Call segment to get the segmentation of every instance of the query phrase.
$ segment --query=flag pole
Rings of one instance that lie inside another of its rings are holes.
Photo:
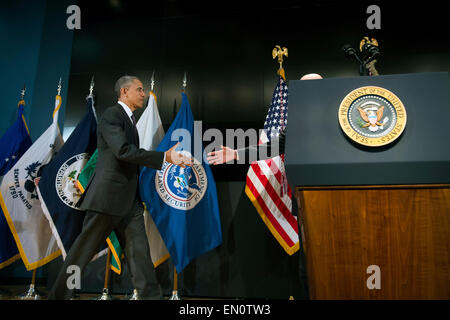
[[[89,96],[93,96],[93,91],[95,83],[94,82],[94,76],[92,76],[89,90]]]
[[[45,297],[44,296],[44,295],[37,291],[35,287],[36,280],[37,268],[35,268],[34,270],[33,268],[31,283],[27,291],[24,293],[18,296],[19,299],[24,300],[40,300]],[[23,97],[25,93],[25,87],[22,91],[22,97]],[[35,179],[35,181],[36,186],[38,182]]]
[[[60,77],[57,90],[57,95],[60,96],[62,87],[62,78]]]
[[[283,62],[283,56],[289,57],[288,56],[288,49],[285,47],[282,48],[278,45],[276,45],[274,49],[272,51],[272,55],[273,59],[278,58],[279,68],[277,72],[277,74],[281,76],[282,77],[284,81],[286,81],[285,74],[285,72],[282,66]]]
[[[187,80],[186,73],[185,71],[184,74],[182,86],[182,91],[185,92],[187,84]]]
[[[32,274],[32,278],[31,283],[28,289],[25,293],[19,295],[18,298],[24,300],[40,300],[42,297],[42,295],[38,293],[35,287],[36,273],[36,269],[34,269]],[[18,105],[20,105],[24,99],[26,91],[26,83],[24,83],[24,85],[21,91],[21,95],[20,100]],[[0,292],[0,296],[1,294],[3,292]]]
[[[281,48],[278,44],[273,48],[272,53],[272,55],[273,59],[278,58],[279,68],[277,72],[278,75],[285,81],[286,81],[285,72],[283,66],[282,67],[283,61],[283,56],[289,57],[288,56],[288,49],[285,47]],[[281,175],[281,181],[280,196],[284,198],[284,195],[288,193],[288,186],[284,163],[282,160],[282,154],[279,159],[279,164]]]
[[[153,92],[155,81],[154,74],[155,76],[155,72],[154,69],[151,77],[151,92]]]
[[[20,101],[24,100],[26,89],[26,83],[24,83],[23,89],[21,91],[21,96]]]
[[[172,295],[169,299],[170,300],[181,300],[181,299],[178,293],[178,275],[175,266],[174,267],[174,284],[173,288]],[[187,84],[187,79],[186,72],[184,72],[184,75],[182,85],[182,91],[185,93],[186,88]]]
[[[95,298],[95,300],[116,300],[110,295],[109,290],[109,281],[110,277],[111,261],[111,251],[109,247],[108,247],[106,263],[104,286],[102,293],[100,297]]]
[[[35,287],[36,278],[37,268],[33,270],[31,283],[27,291],[24,293],[18,296],[19,299],[24,300],[40,300],[44,298],[44,294],[43,296]]]
[[[170,300],[181,300],[181,299],[178,293],[178,275],[175,266],[174,267],[174,283],[172,295],[169,299]]]
[[[25,101],[24,99],[26,91],[26,83],[24,83],[24,85],[21,91],[21,97],[18,103],[18,109],[21,105],[24,106],[25,106]],[[29,136],[29,130],[23,113],[22,115],[22,119],[24,123],[24,124]]]

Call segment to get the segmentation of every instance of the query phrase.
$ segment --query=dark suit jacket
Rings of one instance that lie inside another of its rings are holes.
[[[79,202],[80,209],[92,211],[117,216],[124,216],[130,211],[138,190],[139,166],[142,165],[159,170],[162,166],[164,157],[164,152],[148,151],[139,148],[139,137],[136,129],[121,105],[117,104],[106,109],[98,123],[97,136],[98,158],[95,171],[88,184],[82,198]]]

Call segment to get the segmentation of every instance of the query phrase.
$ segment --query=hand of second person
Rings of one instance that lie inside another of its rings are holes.
[[[175,151],[175,150],[178,146],[180,142],[179,142],[171,148],[165,152],[166,160],[167,162],[180,166],[184,168],[187,166],[192,166],[192,159],[180,153]]]
[[[237,159],[237,151],[232,149],[228,147],[221,146],[221,149],[217,151],[213,151],[208,153],[207,161],[211,164],[215,165],[220,164],[222,164]]]

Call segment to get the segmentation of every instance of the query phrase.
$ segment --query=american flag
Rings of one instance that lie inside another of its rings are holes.
[[[291,255],[296,252],[299,248],[298,226],[296,218],[292,213],[292,191],[287,182],[284,166],[284,154],[270,159],[252,162],[247,174],[245,191],[266,225],[277,240],[287,253]],[[288,111],[288,88],[284,79],[280,76],[274,91],[271,104],[266,119],[263,132],[260,137],[259,144],[265,143],[270,140],[276,137],[286,128]]]

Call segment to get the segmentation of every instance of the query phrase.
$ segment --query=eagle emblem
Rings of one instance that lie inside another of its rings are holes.
[[[389,120],[386,116],[382,123],[380,122],[383,116],[384,106],[378,105],[370,102],[362,105],[357,108],[359,112],[361,117],[365,123],[360,127],[364,128],[368,128],[370,131],[375,132],[379,130],[379,129],[383,129],[384,126]]]
[[[398,138],[405,129],[407,116],[405,107],[399,98],[392,92],[384,88],[375,86],[366,86],[355,89],[346,95],[341,102],[338,112],[338,117],[340,126],[344,133],[352,141],[365,146],[373,147],[377,147],[389,144]]]

